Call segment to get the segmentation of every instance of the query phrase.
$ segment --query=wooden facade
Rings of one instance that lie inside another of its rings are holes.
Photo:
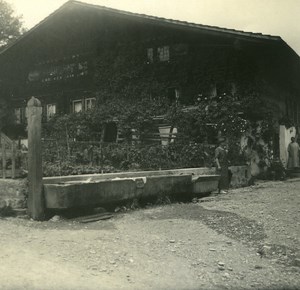
[[[279,119],[288,114],[295,122],[300,123],[300,65],[299,56],[279,37],[220,28],[136,14],[74,1],[69,1],[54,13],[24,35],[0,54],[0,97],[10,100],[15,108],[16,122],[22,124],[25,120],[25,105],[33,95],[42,101],[44,122],[54,114],[76,112],[89,109],[105,95],[143,95],[154,96],[161,95],[191,105],[198,96],[210,96],[216,94],[236,93],[242,86],[250,88],[258,83],[266,87],[264,97],[269,100]]]

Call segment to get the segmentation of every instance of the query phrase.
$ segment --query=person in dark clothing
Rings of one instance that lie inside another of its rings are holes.
[[[227,158],[228,153],[226,141],[225,139],[221,139],[218,146],[215,150],[216,174],[220,175],[219,186],[218,184],[219,192],[220,193],[227,193],[227,192],[229,188],[229,170],[228,165],[229,167],[228,156]]]

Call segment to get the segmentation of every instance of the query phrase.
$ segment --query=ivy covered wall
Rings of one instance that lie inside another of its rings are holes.
[[[70,2],[69,6],[50,17],[21,41],[0,56],[0,98],[10,100],[14,107],[25,107],[27,98],[33,95],[39,98],[47,112],[47,104],[55,108],[56,116],[44,123],[45,139],[50,137],[52,143],[46,149],[50,169],[55,173],[65,165],[73,170],[73,165],[82,161],[96,163],[100,171],[106,166],[119,169],[142,168],[161,168],[162,162],[170,168],[194,166],[208,166],[213,164],[213,150],[208,143],[220,133],[229,138],[231,151],[230,158],[235,165],[245,162],[243,156],[236,157],[240,149],[240,137],[247,133],[255,138],[257,134],[271,143],[276,132],[274,119],[292,118],[299,121],[298,111],[300,88],[299,58],[279,38],[239,32],[218,28],[202,28],[187,24],[118,12],[107,9],[103,10]],[[175,142],[166,147],[161,147],[161,140],[141,148],[143,137],[153,129],[152,123],[154,115],[163,115],[167,123],[178,130]],[[125,143],[107,145],[107,151],[103,146],[101,136],[105,135],[105,126],[116,121]],[[71,114],[75,100],[82,100],[82,113]],[[96,107],[92,110],[86,110],[86,99],[96,98]],[[140,138],[135,147],[131,146],[133,135]],[[95,153],[94,158],[86,158],[85,151]],[[96,147],[86,145],[90,141],[98,142]]]
[[[219,94],[231,92],[233,86],[241,75],[240,70],[248,82],[254,79],[254,70],[251,66],[251,59],[246,66],[239,67],[239,56],[234,44],[234,39],[229,39],[189,32],[182,30],[157,27],[153,25],[148,26],[144,24],[139,27],[132,27],[129,34],[123,33],[105,43],[105,39],[99,46],[97,59],[95,63],[95,75],[94,80],[100,96],[141,97],[147,96],[153,98],[172,97],[172,90],[178,90],[180,101],[186,104],[193,104],[199,95],[208,96],[212,94],[216,86]],[[160,61],[158,51],[163,48],[168,51],[168,58]],[[115,27],[111,30],[111,35],[115,35]],[[150,58],[148,54],[149,50],[153,51]]]
[[[194,104],[199,98],[208,98],[212,96],[237,94],[245,96],[255,94],[265,99],[279,120],[293,107],[293,102],[299,102],[300,89],[299,82],[299,67],[293,65],[292,58],[280,44],[268,40],[262,41],[240,38],[235,36],[219,35],[179,28],[166,27],[151,23],[136,24],[130,21],[128,25],[114,25],[106,29],[107,38],[104,37],[98,45],[98,55],[95,62],[95,70],[94,81],[100,100],[109,97],[139,98],[143,97],[158,98],[174,98],[179,96],[179,101],[183,104]],[[169,59],[165,61],[160,60],[158,51],[163,48],[168,48]]]
[[[72,109],[70,101],[88,97],[96,97],[100,105],[105,99],[114,97],[139,99],[144,97],[154,99],[169,98],[187,105],[195,103],[198,99],[235,94],[246,96],[256,94],[270,101],[279,119],[287,112],[292,111],[299,98],[299,66],[289,48],[282,42],[271,39],[234,33],[224,29],[215,30],[197,29],[189,25],[178,25],[161,21],[106,11],[97,11],[91,8],[74,7],[60,11],[27,36],[17,45],[13,47],[0,59],[1,65],[0,76],[5,87],[2,91],[18,106],[24,106],[24,100],[33,95],[39,97],[44,104],[57,103],[57,113],[69,113]]]

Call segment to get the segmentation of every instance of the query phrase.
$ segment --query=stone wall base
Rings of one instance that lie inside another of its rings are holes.
[[[26,201],[28,194],[28,192],[27,179],[0,179],[0,208],[10,207],[13,209],[22,209],[26,208]]]

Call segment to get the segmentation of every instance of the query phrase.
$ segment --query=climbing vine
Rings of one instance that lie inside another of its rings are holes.
[[[170,168],[179,167],[213,165],[213,149],[210,145],[216,144],[219,136],[228,137],[230,150],[229,155],[233,165],[244,164],[245,160],[240,147],[241,137],[248,134],[258,139],[262,138],[267,142],[271,141],[274,134],[273,117],[267,105],[262,101],[263,87],[257,80],[261,72],[252,52],[238,48],[231,44],[223,46],[201,46],[201,42],[188,40],[183,54],[175,54],[178,38],[168,34],[164,40],[154,38],[150,41],[125,41],[120,35],[120,39],[103,44],[98,51],[98,56],[95,62],[94,84],[97,90],[97,105],[93,110],[67,116],[56,116],[46,126],[45,133],[59,140],[61,135],[73,140],[100,140],[106,124],[115,122],[124,143],[112,147],[104,154],[103,150],[98,154],[106,155],[101,159],[106,165],[121,169],[159,169],[164,164]],[[159,125],[155,121],[156,116],[163,116],[164,122],[177,130],[176,141],[163,148],[161,143],[142,148],[132,147],[132,137],[146,135]],[[147,58],[147,49],[152,46],[155,50],[162,42],[167,43],[170,50],[170,60],[161,62],[156,59],[150,62]],[[170,89],[180,92],[179,99],[170,98],[169,93]]]

